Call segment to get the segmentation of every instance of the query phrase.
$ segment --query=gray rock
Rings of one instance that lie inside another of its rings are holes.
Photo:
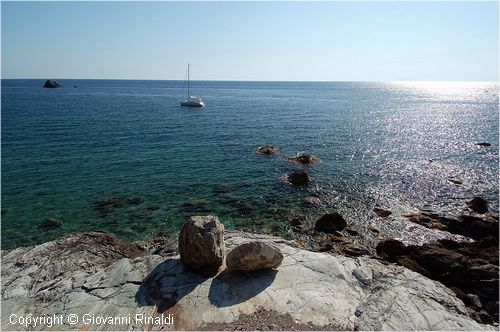
[[[1,286],[2,330],[24,329],[10,324],[9,318],[12,314],[37,317],[73,313],[81,318],[85,314],[126,317],[141,314],[154,317],[163,309],[165,315],[173,313],[174,325],[136,323],[115,325],[92,323],[54,325],[51,330],[199,330],[211,323],[223,324],[229,330],[242,314],[257,315],[262,310],[272,310],[280,314],[288,314],[298,323],[311,325],[320,330],[333,326],[347,330],[496,330],[494,326],[480,324],[469,317],[466,308],[453,292],[441,284],[400,266],[384,263],[368,257],[349,258],[343,256],[312,252],[300,249],[292,242],[273,237],[237,232],[227,232],[225,241],[229,251],[248,241],[263,242],[279,249],[283,255],[282,264],[274,270],[262,270],[249,275],[204,277],[185,269],[177,254],[162,256],[138,250],[136,245],[123,243],[103,233],[92,232],[74,235],[30,248],[20,248],[2,253]],[[35,327],[36,330],[49,330],[46,325]],[[280,322],[270,321],[268,325],[275,324]]]
[[[328,213],[324,215],[317,220],[315,224],[315,229],[318,231],[328,233],[332,233],[336,231],[342,231],[347,225],[347,223],[339,213],[335,212],[333,213]]]
[[[192,216],[187,219],[183,226],[179,235],[179,251],[181,259],[190,269],[199,270],[205,268],[209,268],[218,269],[223,263],[225,253],[224,236],[224,225],[220,223],[216,216]]]
[[[226,257],[226,265],[229,271],[242,271],[246,272],[279,267],[283,259],[282,253],[277,249],[263,242],[249,242],[240,245],[232,250]]]

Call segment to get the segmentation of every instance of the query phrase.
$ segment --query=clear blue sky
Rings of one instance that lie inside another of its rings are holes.
[[[1,27],[2,65],[2,78],[73,78],[184,79],[186,62],[191,62],[193,79],[220,80],[293,80],[301,81],[370,80],[459,80],[498,81],[499,60],[498,2],[195,2],[3,2]]]

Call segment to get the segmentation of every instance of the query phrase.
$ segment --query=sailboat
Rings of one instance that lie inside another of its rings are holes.
[[[187,72],[187,95],[185,99],[180,102],[180,105],[183,106],[197,107],[201,107],[205,106],[205,104],[201,98],[194,96],[190,96],[190,67],[188,63]]]

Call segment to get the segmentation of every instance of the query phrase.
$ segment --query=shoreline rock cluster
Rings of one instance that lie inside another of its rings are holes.
[[[174,326],[127,324],[109,326],[94,324],[52,326],[54,330],[82,329],[93,330],[111,329],[116,330],[172,329],[177,330],[232,329],[235,325],[244,330],[253,330],[256,326],[271,330],[294,329],[329,330],[495,330],[494,326],[481,324],[472,319],[467,309],[451,290],[439,283],[401,266],[391,264],[366,256],[355,258],[303,250],[293,242],[270,236],[224,231],[225,248],[229,251],[226,262],[231,254],[248,243],[258,243],[276,248],[283,256],[281,264],[274,269],[263,269],[249,273],[222,273],[212,276],[203,275],[187,267],[175,250],[177,243],[168,239],[158,239],[132,244],[123,242],[106,233],[92,232],[77,234],[30,248],[19,248],[2,254],[2,330],[15,329],[7,318],[13,313],[23,313],[35,316],[68,313],[79,315],[94,313],[104,316],[167,315],[174,316]],[[210,232],[215,221],[210,215],[189,223],[209,226],[206,230]],[[248,317],[258,315],[259,323]],[[198,228],[202,235],[205,227],[185,226]]]
[[[295,186],[302,187],[307,186],[310,180],[310,176],[306,169],[298,169],[286,175],[286,180],[291,184]],[[312,166],[320,162],[320,159],[315,156],[316,155],[299,153],[297,155],[293,156],[286,157],[285,160],[292,163],[305,166]],[[273,145],[267,144],[268,145],[261,146],[256,149],[257,154],[270,155],[275,154],[279,152],[279,148]]]

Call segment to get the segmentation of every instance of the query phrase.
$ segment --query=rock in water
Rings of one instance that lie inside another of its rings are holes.
[[[266,145],[264,146],[258,147],[256,151],[257,153],[269,155],[278,152],[279,149],[276,147],[272,145]]]
[[[297,170],[287,175],[287,178],[290,183],[294,185],[301,186],[306,186],[309,182],[309,177],[308,173],[304,170]]]
[[[278,267],[281,263],[283,259],[283,254],[277,249],[263,242],[249,242],[240,245],[232,250],[227,256],[226,263],[228,270],[233,271],[242,271],[247,272]]]
[[[43,87],[46,88],[58,88],[63,86],[57,82],[53,80],[47,80],[44,85]]]
[[[224,225],[220,223],[216,216],[192,216],[187,219],[182,228],[179,237],[179,251],[182,262],[193,270],[199,270],[204,268],[213,269],[217,269],[222,265],[225,253],[224,236]]]
[[[48,229],[52,229],[56,228],[61,227],[63,223],[61,220],[53,218],[48,218],[38,226],[39,228]]]
[[[307,165],[313,165],[319,162],[319,158],[311,154],[299,154],[299,155],[291,157],[287,157],[288,161],[302,164]]]
[[[480,197],[474,197],[471,201],[467,203],[467,206],[474,211],[478,213],[483,214],[487,212],[488,210],[488,205],[487,201]]]
[[[127,203],[133,205],[138,205],[144,202],[144,198],[140,196],[132,196],[127,198]]]
[[[333,213],[329,213],[324,215],[317,220],[315,224],[315,230],[327,233],[332,233],[336,231],[342,231],[347,225],[347,223],[339,213],[335,212]]]
[[[373,208],[373,212],[375,212],[378,216],[382,217],[386,217],[392,214],[392,212],[390,210],[384,209],[380,207],[377,206]]]
[[[305,205],[314,206],[322,205],[321,204],[321,200],[317,197],[311,196],[307,196],[309,197],[305,197],[303,201]]]

